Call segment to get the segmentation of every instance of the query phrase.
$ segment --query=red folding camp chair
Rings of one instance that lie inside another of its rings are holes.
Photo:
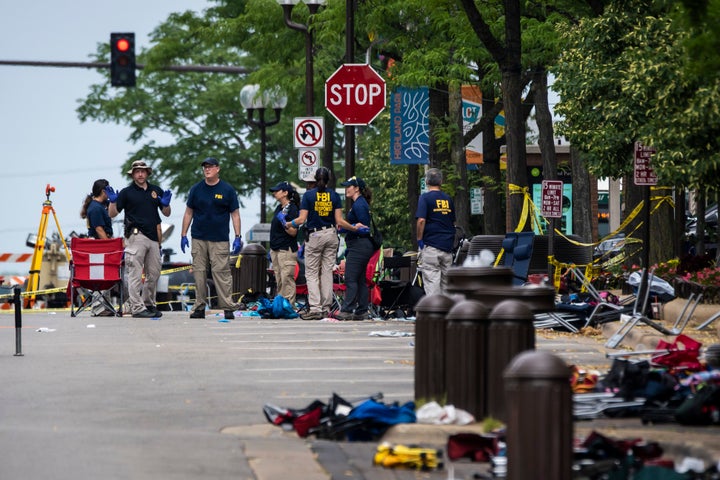
[[[366,282],[369,292],[369,311],[375,319],[376,318],[380,317],[380,306],[382,302],[382,297],[379,283],[384,273],[384,262],[383,249],[381,248],[374,252],[367,264],[366,271]]]
[[[74,317],[93,303],[94,297],[117,316],[122,316],[123,292],[122,280],[123,276],[123,238],[109,239],[72,238],[70,247],[72,258],[70,264],[69,296],[71,303],[71,316]],[[116,309],[106,297],[105,293],[115,288],[118,290],[119,304]],[[76,311],[75,307],[75,301],[78,289],[84,289],[87,293]],[[98,295],[94,295],[97,291]]]

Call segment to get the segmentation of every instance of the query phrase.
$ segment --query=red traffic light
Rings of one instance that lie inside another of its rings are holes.
[[[116,43],[116,47],[119,52],[126,52],[128,51],[130,47],[130,43],[127,39],[121,38]]]
[[[111,51],[110,54],[110,73],[111,85],[117,87],[131,87],[135,86],[136,80],[135,38],[134,33],[111,33],[110,42]]]

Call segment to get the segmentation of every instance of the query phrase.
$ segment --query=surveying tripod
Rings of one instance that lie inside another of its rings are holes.
[[[69,264],[71,260],[70,253],[66,243],[54,209],[50,200],[50,194],[56,190],[48,183],[45,191],[46,199],[43,203],[41,217],[30,268],[28,280],[27,293],[25,304],[26,309],[34,306],[39,285],[41,268],[46,242],[46,233],[49,213],[52,213]]]

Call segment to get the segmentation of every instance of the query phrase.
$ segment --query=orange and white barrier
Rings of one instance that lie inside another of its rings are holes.
[[[0,262],[4,262],[21,263],[29,261],[32,259],[33,253],[16,254],[10,253],[0,253]]]

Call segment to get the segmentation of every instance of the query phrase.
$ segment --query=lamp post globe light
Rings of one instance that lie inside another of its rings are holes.
[[[261,168],[260,202],[260,223],[266,223],[266,146],[267,142],[266,133],[266,128],[276,124],[280,121],[281,111],[287,104],[287,97],[276,87],[269,90],[260,91],[260,86],[256,84],[251,84],[243,87],[240,92],[240,100],[242,107],[246,109],[248,113],[248,122],[252,125],[259,128],[261,136],[261,152],[260,156]],[[265,112],[267,108],[272,108],[275,113],[275,120],[265,120]],[[256,110],[258,113],[258,119],[253,118]]]
[[[305,3],[309,9],[310,19],[316,14],[320,7],[326,3],[326,0],[277,0],[278,4],[283,8],[284,20],[287,26],[292,29],[303,32],[305,37],[306,75],[305,85],[306,89],[305,95],[306,107],[305,112],[307,116],[314,116],[314,87],[313,46],[312,33],[307,25],[302,24],[292,21],[291,14],[294,7],[300,3]]]

